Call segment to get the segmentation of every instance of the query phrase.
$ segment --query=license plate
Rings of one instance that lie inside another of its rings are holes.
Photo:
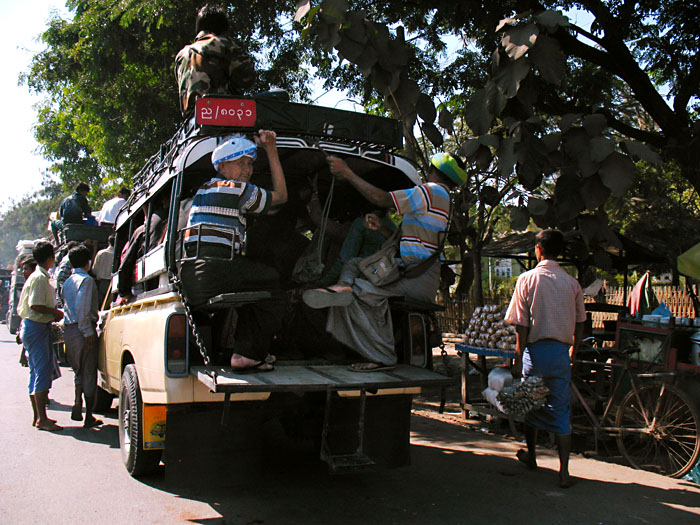
[[[198,125],[233,127],[254,127],[257,118],[256,111],[256,104],[255,100],[205,97],[197,99],[196,104],[196,121]]]

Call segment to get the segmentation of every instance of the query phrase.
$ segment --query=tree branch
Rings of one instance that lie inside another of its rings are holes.
[[[683,113],[687,115],[687,106],[691,96],[698,93],[698,87],[700,84],[700,55],[696,55],[694,64],[691,67],[690,72],[687,77],[680,82],[678,91],[674,99],[674,110],[677,115]]]

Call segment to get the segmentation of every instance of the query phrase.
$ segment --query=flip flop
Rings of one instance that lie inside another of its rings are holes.
[[[274,370],[274,366],[264,360],[252,365],[240,367],[232,367],[232,371],[237,374],[243,374],[257,372],[269,372]],[[265,366],[270,366],[270,368],[261,368]]]
[[[102,421],[94,417],[90,419],[92,420],[86,420],[83,425],[83,428],[92,428],[98,426],[102,424]]]
[[[354,363],[348,366],[348,370],[355,372],[370,372],[389,371],[395,369],[395,365],[385,365],[377,363],[367,362],[360,363]]]
[[[318,288],[306,290],[303,294],[302,299],[310,308],[319,309],[334,306],[349,306],[353,301],[354,297],[351,292],[338,292],[329,288]]]

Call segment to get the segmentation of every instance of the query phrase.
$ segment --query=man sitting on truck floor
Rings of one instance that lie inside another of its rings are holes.
[[[196,97],[207,94],[228,94],[241,95],[240,90],[251,88],[255,81],[255,72],[252,58],[246,53],[225,34],[229,31],[229,22],[223,7],[205,5],[198,13],[196,23],[196,41],[180,50],[175,59],[175,70],[179,91],[180,108],[183,116],[190,116],[194,111]]]
[[[409,277],[404,276],[394,283],[379,287],[362,278],[358,266],[359,258],[352,259],[343,266],[338,283],[328,288],[307,290],[303,297],[306,304],[313,308],[331,307],[325,329],[337,340],[349,347],[369,361],[355,364],[349,368],[354,371],[365,372],[392,369],[397,363],[388,298],[398,296],[423,302],[434,302],[440,279],[440,233],[447,229],[450,213],[449,187],[462,186],[468,177],[463,164],[456,155],[440,153],[433,156],[426,183],[409,189],[387,192],[369,183],[353,172],[345,161],[333,156],[327,158],[332,173],[340,180],[346,180],[366,198],[376,206],[396,209],[403,217],[400,245],[400,264],[408,270],[432,258],[433,262],[429,263]]]
[[[104,203],[97,217],[98,222],[101,224],[115,224],[117,216],[123,205],[131,194],[131,192],[128,188],[122,187],[115,198],[110,199]]]
[[[74,374],[75,401],[71,413],[71,420],[82,421],[82,397],[85,397],[85,414],[84,427],[89,428],[100,425],[101,421],[93,417],[92,410],[95,400],[97,380],[97,340],[96,325],[98,317],[97,287],[93,278],[88,274],[91,260],[91,252],[86,246],[80,245],[70,250],[68,256],[74,269],[73,273],[66,281],[64,287],[64,339],[67,357]]]
[[[201,186],[194,197],[184,238],[184,251],[190,259],[183,261],[180,271],[188,301],[196,306],[219,294],[247,291],[279,290],[279,274],[275,269],[241,255],[241,244],[246,232],[246,214],[263,214],[274,213],[278,207],[287,202],[287,187],[276,144],[276,133],[268,130],[260,130],[254,140],[267,152],[273,189],[267,190],[250,183],[257,154],[256,144],[242,137],[228,138],[212,152],[212,164],[219,174]],[[268,351],[275,334],[281,326],[284,304],[280,295],[273,292],[273,298],[246,305],[239,308],[231,366],[239,370],[256,368],[261,371],[273,370]]]

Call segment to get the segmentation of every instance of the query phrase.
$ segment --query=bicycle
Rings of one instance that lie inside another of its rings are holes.
[[[586,413],[593,427],[597,447],[600,435],[605,434],[615,437],[619,450],[632,467],[679,478],[686,474],[697,462],[700,455],[700,415],[696,405],[682,389],[672,383],[677,375],[677,371],[653,370],[654,364],[633,360],[631,356],[640,350],[636,347],[627,347],[621,350],[598,348],[594,344],[588,348],[593,354],[595,360],[577,359],[576,366],[587,365],[596,373],[587,378],[592,380],[587,383],[583,377],[572,377],[572,391]],[[582,388],[595,403],[593,409],[582,393]],[[610,392],[606,396],[602,395],[602,391],[606,386]],[[604,409],[599,417],[593,412],[600,408]],[[598,380],[609,382],[600,387]],[[627,386],[631,386],[625,394],[622,388]],[[600,403],[607,396],[604,408]],[[609,386],[614,380],[614,386],[610,391]],[[615,369],[622,370],[616,375]]]

